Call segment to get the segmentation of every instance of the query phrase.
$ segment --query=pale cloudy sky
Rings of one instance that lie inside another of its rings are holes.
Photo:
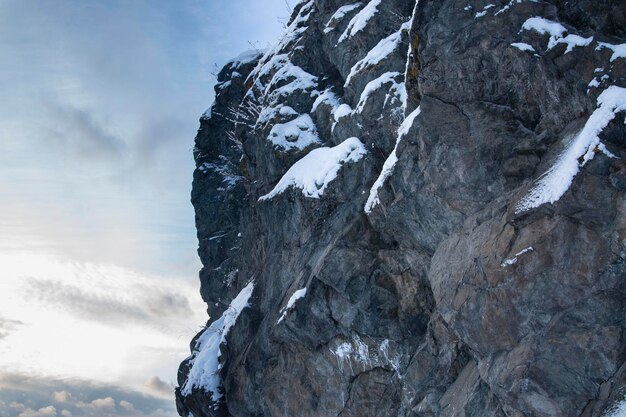
[[[189,196],[193,163],[191,153],[199,116],[213,101],[214,70],[247,48],[268,46],[279,38],[290,0],[0,0],[0,213],[0,413],[1,417],[112,415],[161,417],[174,415],[170,384],[175,380],[177,364],[187,355],[189,341],[207,318],[198,293],[196,239]]]

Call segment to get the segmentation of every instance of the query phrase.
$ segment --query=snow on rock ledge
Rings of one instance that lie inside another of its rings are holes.
[[[355,110],[357,113],[361,113],[364,109],[367,101],[374,92],[389,84],[390,86],[384,102],[383,107],[387,106],[388,103],[392,103],[396,100],[398,100],[402,103],[406,103],[407,99],[406,87],[403,81],[396,81],[396,78],[402,75],[398,72],[386,72],[377,78],[369,82],[365,87],[360,97]]]
[[[581,131],[573,140],[566,150],[561,154],[554,166],[547,171],[525,197],[517,204],[516,213],[520,213],[540,206],[546,203],[553,203],[559,200],[571,186],[574,178],[579,171],[580,167],[592,159],[597,151],[602,151],[612,156],[601,143],[598,135],[620,111],[626,111],[626,88],[611,86],[601,93],[597,101],[599,106],[592,114]],[[579,158],[584,158],[579,165]]]
[[[196,349],[192,355],[191,366],[187,380],[181,391],[182,395],[189,396],[194,388],[198,388],[212,393],[212,401],[216,402],[220,400],[223,395],[219,392],[220,382],[219,372],[222,366],[219,360],[221,356],[220,346],[226,342],[226,337],[229,331],[234,324],[244,308],[249,306],[248,302],[252,294],[254,286],[254,282],[250,282],[233,300],[228,308],[219,319],[215,320],[202,334],[198,339],[196,343]]]
[[[378,7],[382,2],[382,0],[371,0],[357,15],[352,18],[343,34],[339,37],[338,44],[350,38],[365,28],[369,21],[378,11]]]
[[[346,140],[334,147],[325,147],[314,149],[301,159],[294,164],[284,175],[271,192],[259,198],[259,201],[268,200],[285,191],[290,187],[300,188],[304,195],[311,198],[318,198],[322,195],[329,183],[333,181],[342,165],[348,162],[355,162],[361,159],[367,152],[362,142],[357,137],[353,137]]]
[[[378,194],[385,182],[391,175],[398,160],[397,153],[397,148],[401,140],[409,131],[414,122],[415,118],[420,114],[420,107],[417,107],[412,113],[407,116],[402,124],[399,128],[396,143],[393,150],[385,161],[378,177],[370,189],[370,193],[365,205],[364,211],[369,214],[376,205],[380,203]]]
[[[365,57],[357,62],[351,69],[344,86],[348,86],[353,77],[365,69],[373,67],[377,65],[395,51],[397,50],[400,45],[402,38],[402,32],[410,29],[409,24],[403,24],[400,30],[381,40],[373,49],[369,51]]]
[[[575,46],[581,47],[589,45],[592,41],[594,37],[584,38],[578,35],[572,34],[563,37],[563,34],[568,31],[564,26],[559,23],[540,17],[531,17],[525,21],[522,27],[522,30],[534,31],[542,35],[550,34],[549,42],[547,48],[549,50],[562,43],[567,45],[565,53],[571,52]]]
[[[362,3],[358,2],[357,3],[346,5],[339,8],[331,17],[328,21],[325,26],[324,33],[328,33],[334,30],[336,24],[337,24],[348,14],[362,6]]]
[[[307,288],[305,287],[294,292],[288,301],[286,306],[281,310],[281,315],[277,321],[277,325],[285,318],[287,314],[294,306],[297,301],[302,298],[306,297]]]
[[[288,151],[294,149],[302,150],[311,145],[320,142],[316,128],[312,119],[308,114],[303,114],[293,120],[283,124],[277,124],[272,127],[268,139],[271,142],[276,146]]]

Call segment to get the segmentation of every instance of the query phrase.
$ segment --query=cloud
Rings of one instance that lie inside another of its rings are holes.
[[[53,406],[49,406],[40,408],[36,411],[28,408],[19,414],[18,417],[57,417],[57,409]]]
[[[87,415],[115,415],[117,411],[116,402],[112,397],[107,397],[105,398],[98,398],[89,402],[84,402],[80,401],[75,403],[74,406],[79,409],[80,409],[82,414]]]
[[[52,394],[52,398],[57,402],[61,403],[70,401],[71,397],[70,393],[66,391],[57,391]]]
[[[26,285],[25,292],[45,303],[63,308],[72,314],[90,321],[96,321],[114,325],[125,324],[130,320],[134,322],[141,321],[148,321],[149,317],[140,307],[125,303],[108,296],[90,294],[79,287],[58,282],[35,279],[30,279]]]
[[[0,374],[0,416],[5,417],[68,417],[79,416],[102,417],[171,417],[176,415],[173,395],[167,399],[141,393],[118,386],[100,384],[93,381],[83,380],[63,380],[43,376],[39,377],[21,374]]]
[[[157,327],[164,327],[168,321],[173,321],[185,316],[189,317],[193,315],[188,298],[180,294],[165,294],[160,289],[141,286],[136,289],[143,290],[129,294],[125,294],[126,298],[116,298],[119,294],[114,293],[110,295],[102,294],[94,294],[78,286],[65,284],[57,281],[51,281],[36,279],[31,279],[26,282],[24,291],[32,297],[38,298],[42,302],[62,309],[79,318],[115,326],[125,326],[131,324],[147,324]]]
[[[48,308],[52,307],[82,320],[100,323],[116,327],[134,325],[150,327],[163,333],[180,332],[181,323],[191,323],[190,318],[199,316],[201,312],[196,290],[193,286],[121,268],[95,264],[55,263],[59,270],[47,271],[32,270],[33,276],[23,276],[20,291],[23,298]],[[0,336],[3,331],[8,332],[18,324],[13,321],[0,321]]]
[[[121,408],[130,412],[135,411],[134,406],[133,404],[127,401],[123,400],[121,400],[119,404]]]
[[[145,385],[149,390],[158,395],[168,397],[173,397],[174,388],[172,385],[167,383],[158,377],[154,376],[149,378]]]
[[[72,151],[77,159],[87,160],[102,159],[109,161],[113,160],[118,163],[126,149],[124,142],[109,131],[98,122],[91,111],[56,101],[45,100],[43,110],[47,112],[48,124],[48,137],[59,142],[55,146],[60,146]]]
[[[4,339],[5,338],[11,333],[17,329],[17,327],[24,324],[23,322],[17,320],[13,320],[0,317],[0,340]]]

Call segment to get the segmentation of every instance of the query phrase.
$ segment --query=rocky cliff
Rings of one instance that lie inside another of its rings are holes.
[[[194,153],[197,164],[192,191],[202,262],[201,289],[211,320],[191,344],[191,355],[180,367],[176,403],[181,416],[484,417],[597,417],[619,413],[626,390],[626,2],[619,0],[365,0],[309,0],[297,4],[284,37],[271,50],[247,52],[226,65],[219,75],[214,105],[202,116]]]

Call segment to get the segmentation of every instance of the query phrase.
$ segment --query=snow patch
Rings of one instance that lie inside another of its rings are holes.
[[[320,104],[325,103],[329,105],[334,111],[340,104],[339,97],[333,92],[329,88],[317,97],[313,104],[311,109],[311,113],[314,113],[316,111]]]
[[[550,35],[550,40],[548,45],[548,49],[553,48],[556,44],[557,39],[562,38],[563,33],[567,32],[567,29],[562,25],[560,23],[551,21],[542,17],[532,17],[527,19],[522,26],[522,30],[533,30],[537,32],[542,35],[546,34]]]
[[[588,85],[588,88],[596,88],[600,86],[600,81],[596,78],[595,78],[591,80]]]
[[[512,46],[522,51],[529,52],[535,52],[535,49],[530,45],[526,43],[511,43],[511,47]]]
[[[278,320],[277,323],[278,324],[285,318],[287,314],[294,306],[296,302],[297,301],[302,298],[305,297],[307,291],[306,287],[303,288],[298,290],[294,292],[288,301],[286,306],[282,309],[281,310],[281,315]]]
[[[367,54],[364,58],[359,61],[352,67],[348,76],[346,79],[345,86],[347,86],[352,78],[359,72],[369,67],[375,66],[396,50],[400,44],[401,40],[402,32],[410,28],[405,24],[398,31],[383,39],[371,50]]]
[[[524,0],[510,0],[508,4],[507,4],[496,12],[495,14],[494,12],[494,16],[496,16],[508,10],[515,4],[520,4],[524,2]],[[530,1],[537,2],[537,0],[536,0],[532,0]]]
[[[619,58],[626,58],[626,43],[622,44],[611,44],[603,42],[598,42],[598,47],[597,45],[596,50],[600,50],[604,48],[607,48],[613,51],[610,61],[611,62]]]
[[[399,374],[400,361],[400,357],[397,353],[391,357],[390,352],[390,343],[388,339],[383,340],[377,348],[370,351],[368,344],[363,341],[357,334],[348,341],[339,344],[333,349],[329,349],[332,354],[336,357],[339,369],[343,373],[345,364],[348,364],[351,372],[354,373],[353,364],[360,365],[364,368],[369,367],[376,367],[389,366]]]
[[[294,164],[283,176],[271,192],[259,198],[259,201],[270,199],[283,192],[290,187],[299,188],[306,197],[315,198],[320,198],[330,182],[335,179],[341,167],[348,162],[355,162],[361,159],[366,153],[365,147],[358,138],[353,137],[348,139],[334,147],[325,147],[314,149],[301,159]]]
[[[215,85],[215,89],[218,90],[218,93],[221,93],[222,90],[228,87],[232,84],[232,80],[228,80],[223,82],[218,83]]]
[[[268,106],[261,109],[258,116],[255,126],[262,124],[268,123],[279,115],[284,117],[297,116],[299,115],[292,107],[281,104],[274,106]]]
[[[268,137],[268,140],[278,147],[288,151],[294,149],[302,150],[315,143],[321,143],[314,122],[308,114],[303,114],[288,122],[284,123],[275,124],[272,128]]]
[[[225,187],[218,188],[219,191],[231,189],[233,187],[239,182],[243,180],[243,177],[234,173],[234,167],[232,163],[228,159],[221,154],[219,157],[221,163],[209,163],[207,162],[200,165],[197,169],[204,174],[210,172],[214,172],[222,177],[222,181]]]
[[[518,260],[519,259],[517,258],[526,253],[534,250],[535,249],[531,246],[527,248],[526,248],[519,252],[515,254],[513,258],[505,259],[501,264],[502,267],[504,267],[516,264]]]
[[[574,47],[578,46],[579,47],[583,47],[589,45],[592,41],[594,37],[584,38],[575,34],[570,34],[563,38],[557,40],[557,44],[565,43],[567,46],[565,53],[566,54],[572,51]]]
[[[334,350],[331,348],[331,352],[336,356],[340,370],[343,372],[345,362],[349,364],[351,371],[352,369],[352,359],[364,366],[369,364],[371,362],[368,345],[363,342],[358,335],[355,335],[350,342],[345,342],[337,346]]]
[[[603,417],[626,417],[626,395],[623,400],[620,402],[616,404],[603,415]]]
[[[491,8],[495,7],[495,4],[489,4],[485,6],[481,12],[476,13],[475,18],[475,19],[483,17],[487,14],[487,11]]]
[[[394,357],[390,357],[389,351],[390,347],[389,339],[385,339],[379,346],[379,352],[383,355],[384,361],[390,365],[398,374],[399,372],[400,361],[400,357],[397,353]]]
[[[346,105],[345,103],[340,105],[334,110],[333,115],[333,116],[335,123],[339,121],[342,118],[350,115],[353,111],[351,107],[347,104]]]
[[[211,119],[213,110],[214,104],[206,110],[205,111],[202,115],[201,118],[207,119]]]
[[[243,52],[236,57],[230,60],[227,64],[234,64],[234,67],[237,68],[243,65],[249,64],[257,60],[260,56],[264,54],[267,50],[263,49],[254,49],[248,50]]]
[[[333,122],[331,127],[331,131],[333,131],[337,123],[341,118],[352,114],[353,110],[349,105],[344,103],[340,103],[340,100],[338,96],[330,90],[326,90],[320,95],[319,95],[313,104],[311,111],[312,114],[316,111],[320,104],[325,103],[329,105],[332,110]]]
[[[393,96],[388,93],[384,103],[385,107],[390,98],[392,102],[396,99],[400,99],[402,103],[406,103],[406,90],[403,83],[399,83],[395,81],[395,77],[402,75],[398,72],[386,72],[377,78],[369,82],[364,89],[357,104],[355,111],[359,113],[362,111],[371,94],[381,88],[386,84],[391,83],[392,85],[389,89],[390,93],[394,92]]]
[[[265,88],[265,94],[269,95],[269,100],[274,101],[281,97],[287,96],[299,90],[303,91],[316,89],[317,83],[317,77],[305,71],[301,68],[289,62],[279,68]],[[286,81],[289,81],[280,87],[276,87]]]
[[[346,29],[340,37],[338,43],[350,38],[365,28],[370,19],[378,12],[378,7],[382,2],[382,0],[371,0],[359,13],[352,18],[348,25]]]
[[[549,51],[559,44],[565,44],[567,45],[565,53],[569,53],[577,46],[581,47],[589,45],[592,41],[594,37],[584,38],[578,35],[570,34],[564,37],[562,35],[568,31],[562,24],[540,17],[532,17],[527,19],[522,26],[522,30],[533,30],[542,35],[546,34],[550,36],[547,48]]]
[[[203,332],[196,342],[195,348],[191,357],[189,374],[185,383],[181,389],[181,394],[188,397],[196,387],[212,394],[212,401],[217,402],[223,397],[219,390],[221,384],[219,372],[223,366],[220,362],[221,352],[220,346],[226,343],[226,336],[243,310],[247,307],[254,288],[253,280],[233,299],[228,309]]]
[[[332,31],[335,27],[347,14],[360,7],[361,7],[362,3],[358,2],[353,4],[343,6],[338,9],[331,17],[325,25],[324,33],[328,33]]]
[[[583,128],[571,142],[568,147],[559,157],[554,165],[545,173],[541,176],[537,183],[526,196],[521,199],[516,208],[516,213],[520,213],[540,206],[546,203],[553,203],[559,200],[569,188],[580,168],[593,158],[596,152],[603,152],[610,156],[613,156],[600,141],[599,134],[615,117],[618,112],[626,111],[626,88],[610,86],[600,94],[597,100],[599,106],[591,115]]]
[[[397,139],[394,148],[384,163],[381,172],[371,188],[369,196],[364,207],[365,213],[369,214],[375,206],[379,204],[380,202],[378,194],[385,182],[392,174],[398,160],[397,151],[398,146],[401,140],[409,131],[414,122],[415,118],[421,113],[420,107],[418,107],[410,114],[406,118],[397,131]]]

